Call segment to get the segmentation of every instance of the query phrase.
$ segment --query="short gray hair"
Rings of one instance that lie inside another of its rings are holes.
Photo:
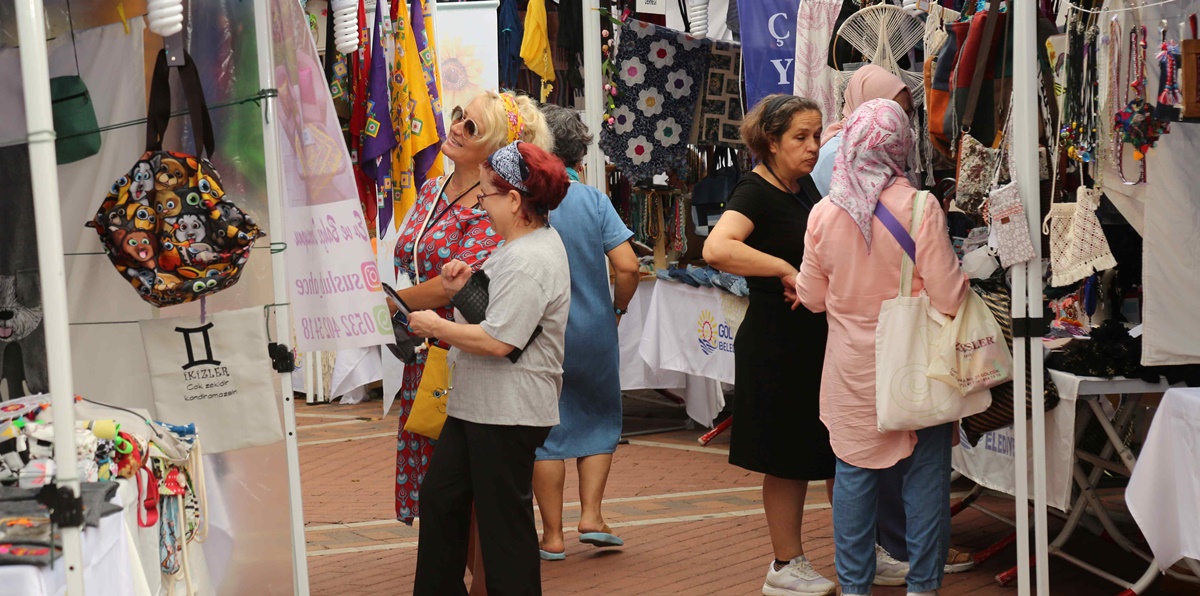
[[[582,161],[593,139],[586,126],[574,110],[551,104],[543,104],[541,110],[554,137],[553,153],[558,157],[569,167],[574,167]]]

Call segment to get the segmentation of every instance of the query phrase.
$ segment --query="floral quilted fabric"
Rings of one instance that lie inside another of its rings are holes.
[[[640,181],[686,163],[686,146],[691,134],[697,104],[707,75],[711,43],[674,30],[630,19],[621,28],[621,42],[614,62],[616,70],[617,108],[610,113],[614,123],[602,132],[601,147],[609,158],[630,180]]]

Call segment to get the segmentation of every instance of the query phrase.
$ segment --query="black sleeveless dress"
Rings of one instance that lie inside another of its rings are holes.
[[[735,339],[735,389],[729,463],[749,470],[793,480],[820,480],[834,477],[835,460],[827,429],[820,420],[819,399],[827,332],[826,314],[813,314],[802,306],[793,311],[783,297],[783,288],[779,278],[748,278],[749,307]],[[821,197],[810,177],[802,177],[799,197],[782,191],[753,171],[742,178],[731,195],[726,208],[744,214],[756,226],[744,242],[753,249],[781,258],[798,269],[803,259],[804,238],[809,210]]]

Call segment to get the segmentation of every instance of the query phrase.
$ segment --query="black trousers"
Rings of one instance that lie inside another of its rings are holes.
[[[539,544],[534,519],[532,485],[535,451],[549,435],[550,427],[501,426],[472,423],[449,416],[443,428],[421,488],[421,514],[414,596],[451,596],[468,594],[464,581],[472,503],[475,508],[488,592],[492,596],[541,596]]]

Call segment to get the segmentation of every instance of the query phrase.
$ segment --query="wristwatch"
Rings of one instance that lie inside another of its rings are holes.
[[[627,314],[628,310],[627,308],[623,309],[618,307],[616,307],[615,304],[613,309],[615,314],[619,316],[623,316],[623,315]]]

